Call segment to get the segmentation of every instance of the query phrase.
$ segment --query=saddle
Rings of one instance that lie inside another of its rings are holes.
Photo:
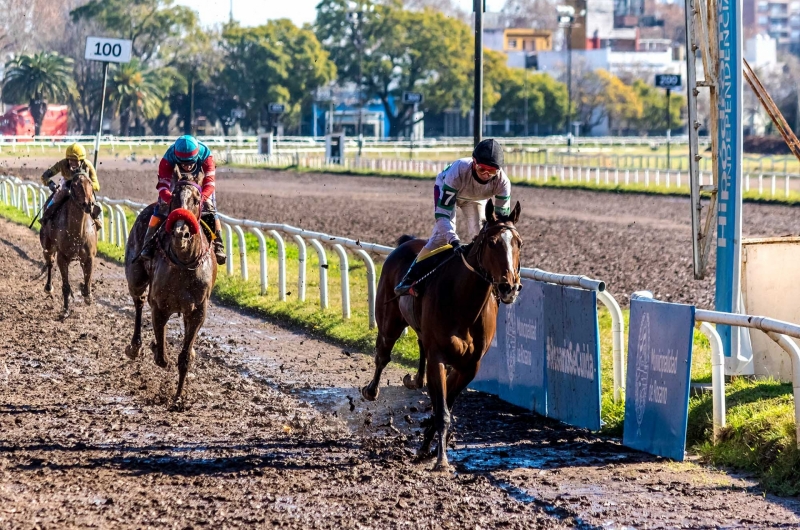
[[[424,294],[425,284],[427,280],[436,274],[439,268],[455,256],[455,251],[451,245],[447,244],[434,250],[422,259],[417,261],[417,265],[423,269],[419,278],[413,285],[412,290],[416,295],[416,297],[420,297]]]

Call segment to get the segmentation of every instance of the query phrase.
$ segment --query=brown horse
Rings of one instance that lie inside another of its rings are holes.
[[[149,286],[148,302],[151,307],[155,340],[151,345],[155,364],[163,368],[168,368],[165,343],[167,322],[173,314],[183,314],[184,328],[184,341],[178,358],[179,378],[175,400],[181,397],[188,369],[195,357],[194,342],[206,316],[209,298],[216,279],[217,265],[210,250],[210,243],[199,226],[201,203],[200,187],[192,181],[181,180],[176,182],[164,231],[156,235],[158,248],[155,258],[148,261],[138,259],[150,218],[157,205],[150,205],[140,213],[131,231],[125,253],[125,267],[129,290],[135,304],[135,326],[131,343],[126,349],[126,355],[132,359],[138,358],[142,344],[141,334],[142,312],[146,292]]]
[[[73,295],[69,280],[69,266],[72,261],[79,260],[83,273],[83,282],[81,286],[81,292],[87,305],[92,304],[92,278],[94,261],[97,249],[97,232],[91,213],[94,206],[94,196],[91,180],[85,172],[80,172],[74,176],[69,186],[69,197],[49,222],[45,223],[40,232],[40,242],[43,249],[47,278],[45,289],[47,293],[52,293],[52,266],[55,259],[61,274],[63,302],[63,318],[68,317],[70,299]]]
[[[411,296],[394,297],[394,289],[426,241],[404,237],[405,241],[387,257],[380,278],[376,303],[378,331],[375,360],[376,368],[372,381],[362,389],[362,396],[369,401],[377,398],[381,373],[390,360],[391,350],[405,328],[410,325],[419,336],[420,366],[415,380],[406,375],[404,382],[408,388],[420,388],[424,381],[427,361],[428,390],[434,409],[433,423],[426,429],[420,455],[428,455],[435,432],[439,434],[437,461],[434,470],[449,470],[446,449],[451,411],[456,398],[474,378],[495,334],[499,300],[507,304],[513,303],[521,289],[519,264],[522,241],[515,227],[521,210],[518,202],[509,217],[496,216],[491,199],[486,206],[487,223],[462,255],[453,257],[441,265],[435,275],[428,278],[424,294],[418,299]]]

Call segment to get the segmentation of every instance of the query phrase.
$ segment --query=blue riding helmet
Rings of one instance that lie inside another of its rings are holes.
[[[184,163],[197,163],[199,159],[200,144],[192,135],[183,135],[176,140],[174,144],[174,153],[177,160]]]

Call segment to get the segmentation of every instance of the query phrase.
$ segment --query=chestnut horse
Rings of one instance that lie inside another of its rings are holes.
[[[42,247],[47,277],[45,288],[46,293],[52,293],[52,269],[54,259],[59,267],[62,280],[63,312],[61,317],[66,318],[69,314],[69,307],[72,291],[69,281],[69,266],[72,261],[79,260],[83,273],[83,282],[80,289],[86,305],[92,304],[92,278],[94,261],[97,250],[97,233],[91,214],[94,204],[94,197],[91,179],[86,172],[80,171],[73,178],[69,185],[69,197],[62,205],[57,213],[40,230],[40,242]]]
[[[168,368],[165,345],[167,320],[174,314],[182,314],[184,323],[184,340],[178,359],[179,378],[175,400],[181,397],[189,367],[195,358],[194,342],[207,314],[208,302],[216,279],[217,264],[210,250],[211,246],[199,224],[201,205],[201,190],[198,184],[189,180],[178,180],[174,185],[169,216],[164,224],[165,230],[156,234],[158,249],[153,259],[148,261],[138,259],[150,218],[157,205],[153,204],[144,209],[139,215],[131,231],[126,248],[125,267],[129,290],[135,304],[135,320],[133,337],[125,352],[130,359],[138,358],[142,346],[141,329],[145,293],[149,287],[148,301],[151,308],[155,340],[151,345],[155,364],[163,368]]]
[[[437,271],[427,279],[423,295],[418,299],[411,296],[395,297],[393,290],[424,245],[425,241],[404,236],[399,246],[387,258],[380,277],[376,303],[378,331],[375,360],[376,367],[372,381],[362,389],[363,398],[372,401],[378,397],[381,373],[390,360],[391,350],[405,328],[410,325],[417,333],[420,347],[420,366],[415,380],[406,375],[404,382],[408,388],[421,388],[427,372],[428,390],[434,410],[433,423],[426,429],[420,455],[428,455],[435,432],[440,435],[435,470],[449,470],[446,448],[452,408],[456,398],[474,378],[495,334],[499,300],[507,304],[514,303],[521,288],[520,273],[520,252],[522,240],[514,225],[518,220],[521,209],[518,202],[509,217],[497,216],[490,199],[486,206],[486,224],[461,255],[453,256],[441,265]]]

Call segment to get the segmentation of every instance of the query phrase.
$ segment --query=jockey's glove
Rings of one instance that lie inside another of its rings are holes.
[[[51,192],[54,193],[57,191],[58,187],[58,185],[54,182],[49,180],[48,185],[47,185]]]
[[[456,255],[462,254],[466,249],[467,248],[463,245],[461,243],[457,238],[450,243],[453,248]]]

